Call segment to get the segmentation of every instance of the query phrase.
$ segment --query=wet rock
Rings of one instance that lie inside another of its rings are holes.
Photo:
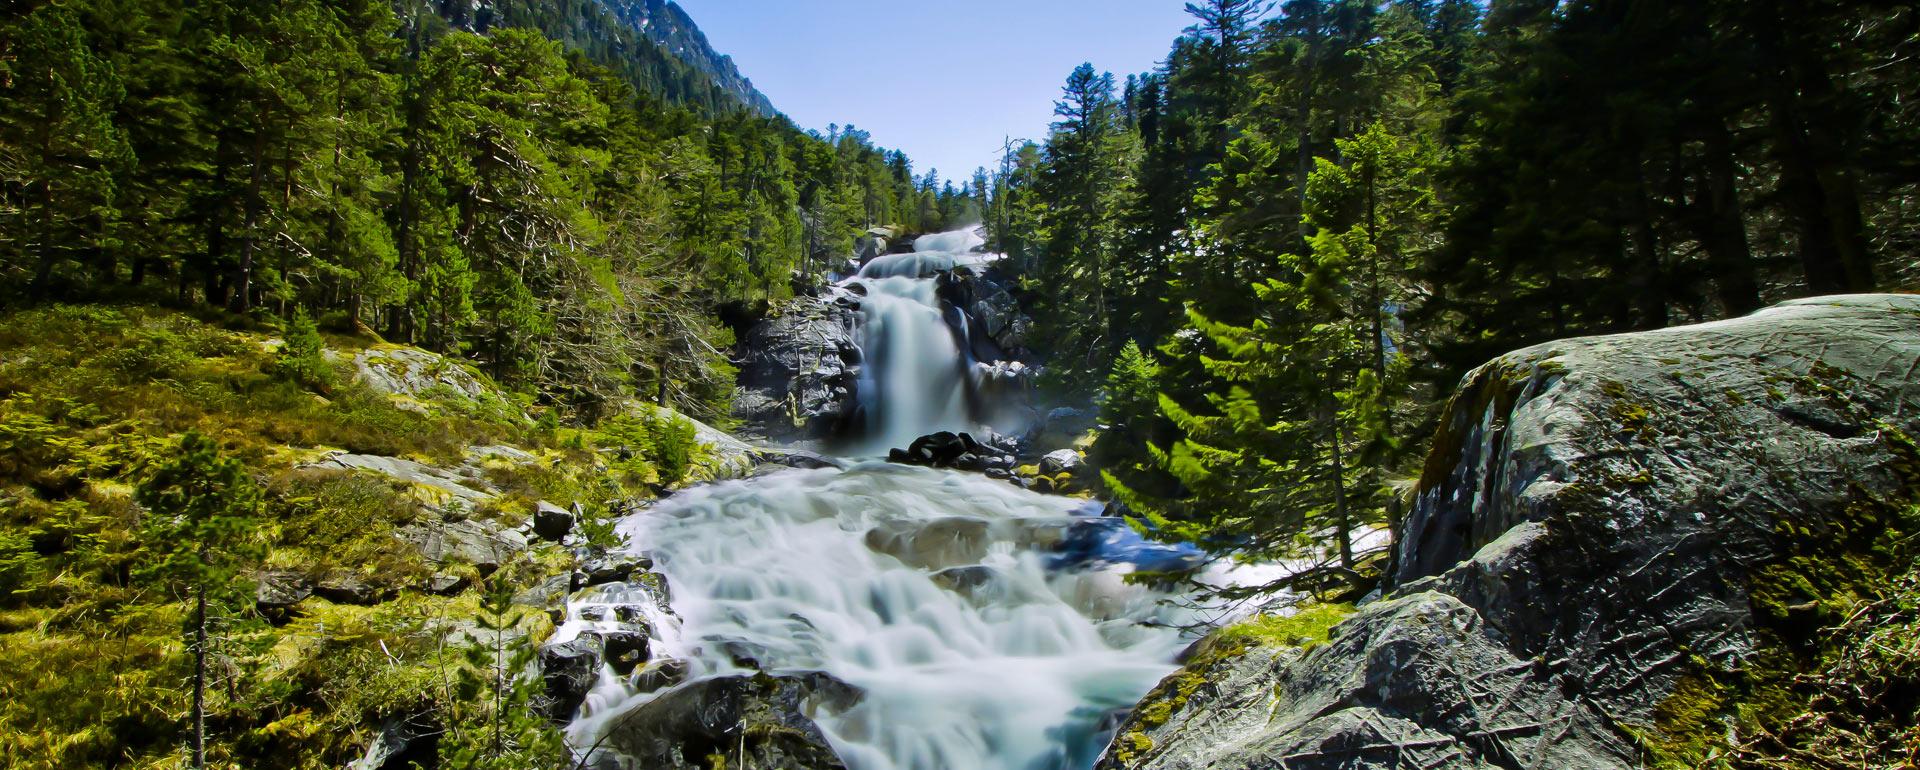
[[[438,740],[443,731],[442,727],[428,716],[421,716],[408,719],[390,719],[382,724],[379,732],[361,758],[348,764],[349,770],[411,770],[415,768],[439,766]]]
[[[776,316],[753,327],[742,338],[738,347],[741,357],[733,414],[752,433],[777,442],[830,437],[851,420],[857,405],[855,394],[859,354],[853,333],[858,320],[857,298],[836,287],[821,298],[799,298],[782,307]]]
[[[652,568],[653,562],[649,557],[632,554],[607,554],[589,558],[580,563],[574,583],[574,590],[587,587],[617,582],[624,582],[637,572],[643,572]]]
[[[967,517],[946,517],[925,522],[889,522],[870,530],[864,538],[868,547],[878,552],[889,554],[912,566],[929,569],[976,563],[985,557],[990,541],[990,526],[985,520]]]
[[[570,641],[542,646],[538,652],[547,701],[547,716],[556,721],[566,721],[577,711],[598,679],[600,667],[605,657],[605,651],[601,638],[595,635],[582,635]]]
[[[581,638],[593,637],[597,640],[603,652],[605,662],[622,676],[632,673],[635,668],[647,661],[649,654],[648,642],[652,633],[643,625],[625,624],[626,628],[615,630],[598,630],[582,632]]]
[[[889,450],[889,462],[983,473],[991,469],[1011,469],[1016,461],[1010,441],[994,434],[985,434],[986,441],[970,433],[942,431],[917,438],[908,448]]]
[[[690,664],[685,660],[674,658],[651,661],[633,677],[633,686],[638,692],[645,693],[655,692],[678,685],[685,681],[691,669]]]
[[[1041,475],[1051,477],[1057,476],[1062,473],[1077,474],[1082,465],[1082,458],[1079,452],[1071,449],[1062,449],[1044,455],[1038,464],[1038,469]]]
[[[539,538],[552,542],[558,542],[564,539],[572,530],[576,522],[576,513],[541,500],[537,505],[533,521],[533,531]]]
[[[612,719],[606,747],[620,767],[630,770],[692,770],[706,767],[706,757],[723,754],[741,765],[759,770],[842,770],[846,765],[837,757],[812,717],[824,711],[837,712],[853,707],[861,697],[857,689],[823,674],[774,676],[764,675],[711,678],[687,683]]]
[[[1181,676],[1203,680],[1181,707],[1137,709],[1099,768],[1252,770],[1284,763],[1290,768],[1520,767],[1624,770],[1654,765],[1644,746],[1663,741],[1661,709],[1688,682],[1733,681],[1769,655],[1767,638],[1799,620],[1770,614],[1751,591],[1766,565],[1786,564],[1801,550],[1858,548],[1842,536],[1867,500],[1913,500],[1912,449],[1889,436],[1920,431],[1920,296],[1845,296],[1799,300],[1713,324],[1549,343],[1504,355],[1466,377],[1441,420],[1384,596],[1333,629],[1332,640],[1305,653],[1257,646],[1240,655],[1199,656]]]

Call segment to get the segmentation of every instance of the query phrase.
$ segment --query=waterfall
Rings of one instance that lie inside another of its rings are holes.
[[[620,522],[630,553],[650,558],[667,591],[633,585],[575,595],[556,641],[608,624],[619,603],[672,597],[645,611],[651,659],[682,661],[689,681],[756,670],[776,674],[824,674],[859,690],[860,698],[810,715],[851,770],[1084,770],[1094,763],[1123,712],[1173,668],[1173,656],[1192,636],[1177,630],[1202,619],[1187,598],[1125,580],[1129,572],[1196,564],[1198,551],[1145,541],[1093,501],[1037,494],[986,476],[866,460],[843,469],[787,470],[684,490]],[[936,296],[934,272],[981,260],[976,233],[924,236],[913,253],[876,258],[844,283],[864,287],[859,338],[865,364],[860,389],[872,445],[899,444],[934,429],[973,427],[964,315],[945,312]],[[568,730],[572,746],[588,747],[636,708],[660,696],[604,669]]]
[[[978,375],[967,343],[964,312],[943,307],[937,296],[936,274],[959,265],[979,264],[990,258],[972,251],[984,242],[974,229],[918,237],[912,253],[886,255],[873,259],[843,285],[857,284],[865,290],[858,338],[864,364],[856,391],[864,418],[864,435],[860,437],[858,454],[883,454],[888,447],[904,447],[917,437],[938,430],[963,431],[977,429],[981,416],[977,407]]]

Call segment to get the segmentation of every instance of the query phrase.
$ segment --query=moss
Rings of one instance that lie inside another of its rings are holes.
[[[1332,628],[1355,612],[1355,608],[1349,604],[1316,603],[1303,606],[1292,615],[1261,615],[1227,628],[1220,633],[1225,639],[1244,640],[1257,645],[1298,647],[1309,649],[1329,640]]]
[[[1772,557],[1749,573],[1748,593],[1754,624],[1755,653],[1732,671],[1695,658],[1655,710],[1653,729],[1638,733],[1650,762],[1657,767],[1757,767],[1807,763],[1805,752],[1820,749],[1819,730],[1838,719],[1860,719],[1860,714],[1823,715],[1816,699],[1818,673],[1858,654],[1846,636],[1832,632],[1884,600],[1899,577],[1913,568],[1920,517],[1920,450],[1898,427],[1877,422],[1877,433],[1893,460],[1890,468],[1900,483],[1892,494],[1877,494],[1855,485],[1846,504],[1824,516],[1800,518],[1783,516],[1774,524]],[[1824,398],[1843,415],[1860,416],[1863,411],[1834,385],[1845,377],[1816,369],[1824,381],[1792,382],[1796,391]],[[1897,732],[1913,720],[1909,709],[1900,708],[1864,729]],[[1895,690],[1913,690],[1920,661],[1914,661]]]
[[[1216,679],[1219,667],[1257,648],[1269,647],[1310,649],[1331,639],[1333,627],[1356,611],[1350,604],[1314,604],[1302,605],[1290,615],[1260,615],[1221,629],[1200,643],[1196,652],[1181,669],[1163,680],[1141,700],[1123,732],[1114,741],[1115,758],[1128,765],[1155,746],[1146,732],[1167,725],[1174,716],[1188,705],[1196,693]]]

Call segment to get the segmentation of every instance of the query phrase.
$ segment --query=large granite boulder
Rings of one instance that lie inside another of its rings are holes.
[[[590,766],[634,770],[690,770],[708,767],[709,756],[724,755],[728,764],[767,770],[843,770],[845,764],[837,757],[813,718],[823,710],[844,711],[859,702],[859,690],[824,674],[759,675],[709,678],[681,685],[608,721],[605,749],[593,756]]]
[[[751,432],[774,441],[829,437],[854,416],[860,354],[854,337],[860,299],[857,290],[832,286],[821,298],[798,298],[786,305],[779,314],[753,327],[741,338],[738,385],[733,402],[733,414]]]
[[[1855,591],[1904,567],[1893,542],[1912,535],[1911,504],[1920,494],[1920,453],[1907,437],[1920,426],[1920,296],[1844,296],[1788,302],[1744,318],[1651,332],[1560,341],[1507,354],[1468,375],[1446,410],[1399,544],[1387,594],[1335,628],[1330,641],[1306,651],[1262,645],[1205,659],[1172,677],[1131,715],[1100,768],[1629,768],[1696,765],[1753,735],[1745,720],[1787,692],[1820,643],[1820,629],[1841,622]]]

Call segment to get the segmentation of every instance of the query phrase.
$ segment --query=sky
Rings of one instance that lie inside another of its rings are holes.
[[[918,175],[937,168],[942,179],[966,179],[976,167],[996,165],[1005,138],[1043,140],[1064,80],[1083,61],[1124,81],[1126,74],[1146,72],[1164,60],[1175,38],[1192,22],[1180,0],[678,0],[720,53],[731,55],[741,71],[800,127],[825,132],[830,124],[852,125],[869,132],[877,145],[906,151]]]

